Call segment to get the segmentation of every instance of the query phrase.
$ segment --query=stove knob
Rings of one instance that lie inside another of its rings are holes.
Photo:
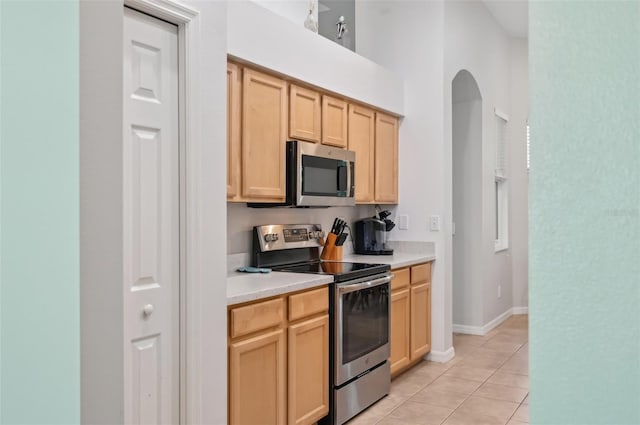
[[[278,234],[273,233],[271,234],[265,234],[264,237],[265,242],[274,242],[278,240]]]

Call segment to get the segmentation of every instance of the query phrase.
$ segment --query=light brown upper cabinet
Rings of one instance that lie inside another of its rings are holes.
[[[262,202],[279,202],[285,199],[285,185],[286,159],[285,145],[287,137],[287,85],[285,81],[279,78],[253,70],[245,68],[243,74],[242,99],[242,195],[245,200],[254,200]]]
[[[310,142],[320,142],[321,138],[321,96],[319,92],[292,84],[291,83],[289,97],[289,135],[292,139],[309,141]]]
[[[343,100],[326,95],[322,95],[322,144],[345,148],[347,147],[348,113],[348,104]]]
[[[374,198],[377,203],[397,203],[398,199],[398,118],[377,112],[375,123],[375,194]]]
[[[348,131],[348,149],[356,152],[355,181],[355,203],[372,203],[374,200],[374,157],[375,139],[374,135],[375,123],[375,112],[368,108],[357,105],[349,104]]]
[[[230,200],[235,200],[240,198],[240,177],[241,161],[240,157],[241,141],[241,89],[242,85],[241,74],[241,68],[237,65],[233,63],[228,63],[227,66],[227,198]]]

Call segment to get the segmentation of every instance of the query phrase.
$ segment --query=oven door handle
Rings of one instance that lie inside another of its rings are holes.
[[[392,280],[393,276],[391,273],[391,275],[355,284],[348,284],[344,286],[339,286],[338,290],[340,294],[344,294],[364,289],[376,287],[384,284],[388,284]]]

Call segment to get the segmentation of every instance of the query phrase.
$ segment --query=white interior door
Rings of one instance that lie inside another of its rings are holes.
[[[124,19],[124,68],[123,72],[124,104],[123,170],[124,192],[123,208],[124,250],[124,319],[125,424],[177,424],[179,420],[179,143],[178,88],[178,27],[138,12],[125,8]]]

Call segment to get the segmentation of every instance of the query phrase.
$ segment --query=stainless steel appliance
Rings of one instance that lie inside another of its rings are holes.
[[[390,282],[391,277],[389,265],[325,261],[319,261],[319,250],[324,233],[319,225],[297,224],[293,225],[272,225],[255,227],[253,233],[252,265],[258,267],[270,267],[277,271],[333,275],[333,283],[329,287],[330,325],[330,376],[329,415],[321,423],[342,424],[387,394],[390,388],[389,343]]]
[[[355,163],[355,152],[323,145],[298,141],[287,141],[286,146],[286,202],[281,204],[249,203],[249,207],[264,207],[285,206],[306,207],[355,206],[355,187],[354,183]]]

